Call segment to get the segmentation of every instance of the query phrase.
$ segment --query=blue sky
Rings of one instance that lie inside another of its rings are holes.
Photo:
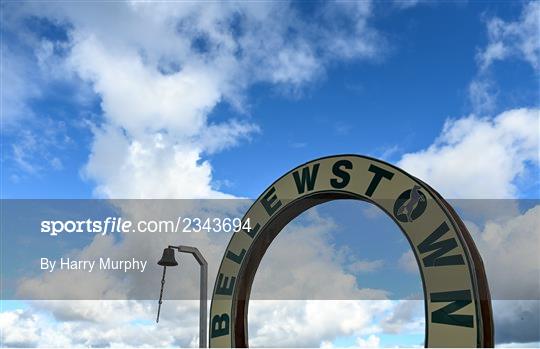
[[[210,122],[238,118],[254,121],[261,129],[238,147],[211,155],[202,154],[203,159],[211,159],[215,184],[231,194],[255,198],[267,184],[289,169],[312,158],[339,153],[359,153],[379,157],[385,155],[388,161],[397,161],[403,153],[418,151],[429,146],[439,134],[446,119],[462,117],[474,112],[468,94],[468,86],[478,73],[476,53],[487,45],[486,21],[493,16],[510,21],[520,17],[522,3],[473,3],[447,5],[426,4],[405,9],[381,5],[374,7],[377,14],[371,21],[384,35],[380,56],[373,60],[331,62],[325,72],[314,77],[313,81],[292,91],[288,87],[261,82],[246,91],[246,112],[240,112],[225,101],[218,103],[209,114]],[[79,117],[84,116],[100,121],[101,110],[98,96],[93,96],[82,105],[72,97],[75,81],[46,81],[47,87],[39,98],[32,98],[27,102],[35,113],[62,124],[69,142],[58,147],[52,146],[46,156],[61,159],[62,169],[54,169],[41,154],[28,154],[40,171],[27,174],[13,159],[12,146],[20,141],[20,133],[10,131],[9,124],[5,133],[2,181],[4,198],[90,198],[95,185],[91,179],[81,178],[80,171],[87,161],[92,136],[87,127],[81,126]],[[491,74],[498,90],[496,106],[488,115],[518,106],[537,107],[537,75],[529,64],[510,59],[493,65]],[[67,27],[55,25],[46,20],[29,19],[22,23],[38,38],[65,39]],[[4,32],[5,43],[30,59],[35,48],[18,45],[15,35]],[[26,129],[38,134],[42,124],[29,122]],[[539,187],[528,188],[525,196],[534,197]],[[251,169],[260,169],[254,177]],[[247,170],[236,171],[240,167]]]
[[[274,180],[297,165],[322,156],[344,153],[369,155],[397,165],[427,182],[449,199],[538,199],[540,189],[538,156],[540,39],[538,33],[540,11],[539,2],[471,2],[439,3],[427,1],[383,2],[327,2],[209,3],[131,3],[119,1],[98,5],[92,3],[51,2],[49,6],[32,2],[3,2],[2,7],[2,122],[1,199],[188,198],[255,198]],[[528,299],[538,299],[539,289],[528,276],[540,269],[533,247],[540,236],[528,222],[538,217],[536,200],[500,215],[466,219],[488,266],[490,284],[505,290],[504,262],[518,257],[512,254],[497,258],[507,246],[527,246],[520,257],[530,262],[515,272]],[[6,342],[30,345],[91,345],[96,343],[63,329],[62,310],[76,313],[75,328],[88,319],[75,306],[33,305],[15,301],[2,303],[5,327],[21,327],[20,338],[34,338],[41,315],[55,335],[43,341]],[[378,261],[386,237],[355,234],[352,223],[358,219],[343,202],[321,207],[321,216],[343,223],[329,239],[307,216],[307,224],[331,251],[329,271],[351,273],[337,256],[343,247],[370,244],[372,249],[354,251],[353,261]],[[304,345],[414,345],[422,343],[423,332],[397,325],[402,315],[416,321],[414,312],[399,311],[399,304],[384,309],[384,316],[366,321],[379,329],[371,339],[366,328],[353,333],[332,329]],[[407,248],[405,239],[394,235],[396,241],[378,274],[355,274],[359,283],[366,279],[371,287],[396,290],[401,298],[419,291],[421,286],[403,270]],[[151,312],[130,306],[121,310],[133,314],[127,324],[115,319],[106,325],[126,324],[125,332],[110,334],[110,344],[135,345],[127,339],[133,321],[149,330],[135,340],[152,345],[193,345],[189,332],[174,332],[174,321],[169,322],[170,342],[157,342],[154,325],[145,322]],[[538,323],[537,304],[505,308],[499,324],[519,329],[518,317],[531,316],[530,324]],[[398,230],[383,217],[371,218],[365,213],[363,227],[377,226],[388,238]],[[499,338],[501,344],[540,342],[540,333],[523,331],[521,336]],[[55,247],[55,253],[76,247],[87,254],[98,241],[83,240]],[[392,284],[399,276],[408,282],[398,288]],[[128,237],[114,246],[121,251],[130,241]],[[513,232],[500,238],[498,231]]]

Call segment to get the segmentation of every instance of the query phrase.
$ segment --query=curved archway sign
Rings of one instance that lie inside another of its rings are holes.
[[[372,158],[355,155],[339,155],[317,159],[302,165],[285,174],[270,186],[249,209],[244,218],[250,218],[251,231],[241,230],[232,236],[220,266],[214,288],[210,318],[209,334],[211,347],[248,347],[248,325],[247,320],[249,296],[256,271],[263,256],[269,245],[285,225],[301,213],[309,208],[324,202],[339,199],[359,199],[375,204],[388,214],[399,226],[407,238],[418,262],[423,282],[426,316],[426,347],[493,347],[493,329],[490,296],[482,260],[465,226],[450,205],[436,192],[426,184],[394,166]]]

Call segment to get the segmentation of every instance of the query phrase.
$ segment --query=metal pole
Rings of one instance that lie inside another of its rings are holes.
[[[180,252],[192,254],[200,265],[200,293],[199,326],[199,348],[207,348],[207,300],[208,266],[206,261],[201,253],[197,248],[188,246],[170,246],[168,247],[175,248]]]
[[[208,269],[206,261],[204,261],[204,264],[201,264],[200,279],[200,324],[199,343],[201,348],[207,348],[207,323],[208,325],[207,316],[207,269]]]

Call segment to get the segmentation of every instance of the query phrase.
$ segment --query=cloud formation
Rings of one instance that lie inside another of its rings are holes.
[[[269,83],[280,89],[296,91],[324,74],[327,65],[335,61],[377,58],[383,45],[381,35],[369,25],[372,5],[368,2],[352,2],[329,4],[317,8],[308,14],[301,13],[294,4],[285,2],[263,3],[158,3],[118,2],[95,6],[89,3],[60,2],[46,7],[36,3],[10,4],[9,26],[18,30],[25,27],[27,18],[36,18],[66,35],[53,38],[30,32],[24,34],[40,42],[41,49],[35,53],[41,67],[61,70],[65,76],[76,76],[91,87],[101,100],[102,120],[93,126],[94,140],[84,176],[96,184],[95,194],[100,197],[117,198],[195,198],[224,197],[212,183],[212,167],[204,156],[235,145],[258,132],[258,127],[248,118],[249,108],[244,99],[245,89],[255,83]],[[241,116],[235,120],[213,121],[211,113],[220,102],[234,106]]]
[[[331,301],[327,300],[321,301],[309,300],[311,301],[259,301],[250,306],[254,310],[250,314],[250,346],[259,347],[269,345],[279,347],[318,347],[328,341],[340,336],[358,336],[380,332],[380,328],[374,324],[375,317],[380,314],[392,308],[392,301],[353,301],[339,300]]]
[[[507,60],[511,58],[524,60],[531,65],[533,69],[537,70],[540,66],[540,43],[538,29],[540,26],[540,3],[537,1],[531,1],[523,7],[521,15],[519,19],[515,21],[506,21],[498,17],[491,18],[487,21],[488,43],[485,49],[478,51],[477,58],[481,70],[484,71],[497,61]]]
[[[434,143],[426,149],[417,152],[404,154],[397,165],[431,185],[447,199],[496,199],[513,198],[521,194],[515,182],[521,176],[531,175],[527,172],[530,167],[538,168],[538,162],[540,110],[521,108],[504,112],[493,118],[482,118],[472,115],[464,118],[447,120],[441,133]]]
[[[525,212],[499,222],[492,220],[488,220],[481,231],[469,223],[469,227],[484,261],[493,299],[499,299],[540,300],[540,260],[536,249],[540,244],[540,232],[537,225],[540,220],[540,205],[536,205]],[[507,272],[510,265],[513,272]]]
[[[468,89],[470,102],[475,113],[480,115],[492,113],[496,109],[498,96],[500,91],[492,75],[492,67],[498,62],[509,60],[516,60],[526,62],[532,68],[537,76],[540,65],[540,36],[538,28],[540,27],[540,3],[536,1],[530,1],[523,6],[520,17],[514,21],[506,21],[498,17],[489,18],[486,23],[488,36],[488,43],[486,47],[479,49],[476,55],[478,70],[477,76],[470,82]]]

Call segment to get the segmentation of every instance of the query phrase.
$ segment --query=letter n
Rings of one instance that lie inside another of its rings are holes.
[[[459,290],[455,291],[432,293],[430,294],[431,302],[433,303],[446,302],[450,302],[449,304],[437,310],[432,312],[431,318],[431,322],[449,325],[473,328],[474,327],[472,315],[458,314],[453,314],[468,305],[472,302],[471,297],[471,290]]]

